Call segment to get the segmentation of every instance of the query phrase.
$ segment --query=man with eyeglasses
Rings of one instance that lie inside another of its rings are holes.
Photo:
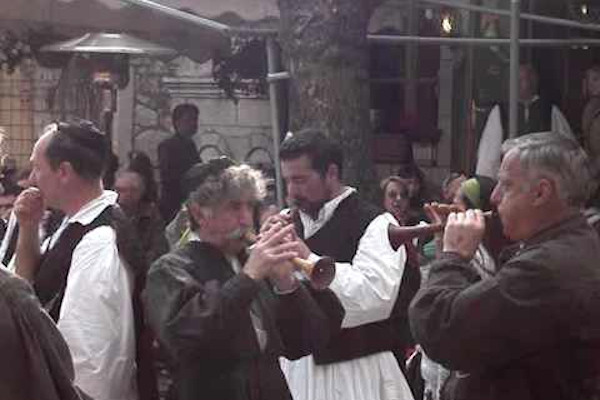
[[[138,398],[136,387],[136,350],[132,294],[134,289],[134,270],[136,266],[125,263],[117,247],[116,208],[117,193],[103,190],[102,179],[110,152],[110,141],[89,122],[57,123],[49,125],[35,145],[30,159],[32,170],[30,178],[33,187],[22,192],[15,202],[15,212],[20,227],[16,253],[16,273],[31,282],[42,304],[56,322],[70,349],[75,371],[75,383],[96,400],[134,400]],[[57,230],[40,245],[38,231],[42,216],[47,207],[62,211],[66,216]]]

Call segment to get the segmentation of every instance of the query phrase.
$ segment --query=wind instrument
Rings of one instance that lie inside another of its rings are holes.
[[[388,228],[388,235],[389,241],[393,249],[396,249],[408,242],[413,240],[413,239],[431,235],[443,231],[445,227],[445,224],[437,223],[433,223],[429,224],[424,224],[409,226],[398,226],[390,224]],[[448,215],[452,212],[463,212],[464,210],[457,206],[451,205],[436,205],[436,207],[441,207],[442,214]],[[484,218],[489,219],[494,215],[492,211],[487,211],[483,213]]]
[[[290,260],[296,269],[303,273],[309,280],[312,287],[316,290],[323,290],[329,287],[335,276],[335,261],[330,257],[325,256],[313,263],[313,262],[297,257],[295,257]],[[243,235],[243,239],[248,243],[250,249],[253,244],[257,242],[257,236],[249,231]]]

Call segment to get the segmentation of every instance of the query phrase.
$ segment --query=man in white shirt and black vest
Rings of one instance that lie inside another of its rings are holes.
[[[550,131],[570,138],[575,139],[569,124],[557,105],[554,104],[543,96],[539,95],[539,74],[531,63],[520,64],[519,74],[518,130],[514,137],[519,137],[525,134]],[[508,133],[509,114],[508,105],[497,104],[491,110],[481,135],[477,156],[476,174],[490,177],[495,179],[500,167],[501,157],[501,146],[503,141],[511,137],[512,133]]]
[[[32,169],[31,180],[34,187],[25,190],[15,202],[15,212],[20,226],[16,254],[16,273],[31,282],[42,304],[56,322],[68,345],[73,358],[76,384],[96,400],[136,400],[138,396],[136,388],[136,349],[133,295],[134,287],[134,266],[124,262],[117,248],[118,231],[113,225],[118,217],[114,217],[117,194],[103,189],[102,180],[110,149],[109,139],[88,122],[83,121],[76,123],[54,123],[48,126],[34,147],[31,157]],[[46,207],[62,211],[66,216],[57,230],[40,245],[38,231],[41,219]]]
[[[332,338],[327,347],[296,361],[280,360],[293,396],[295,400],[332,399],[364,400],[412,399],[412,395],[393,352],[402,347],[401,330],[397,322],[401,307],[398,300],[406,259],[405,247],[395,250],[390,244],[388,237],[389,224],[398,224],[390,213],[385,213],[360,199],[356,190],[343,184],[341,180],[343,158],[341,148],[320,131],[307,129],[290,135],[282,143],[280,152],[282,173],[287,189],[288,203],[296,212],[291,213],[296,232],[306,245],[299,256],[313,260],[326,255],[336,260],[336,275],[330,287],[340,300],[346,312],[341,332]],[[286,217],[282,214],[267,220],[262,229],[267,229],[269,224]]]

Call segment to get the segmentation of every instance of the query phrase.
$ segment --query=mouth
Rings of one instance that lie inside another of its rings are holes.
[[[248,234],[252,232],[250,228],[242,228],[240,227],[231,232],[227,235],[227,238],[231,240],[245,240]]]

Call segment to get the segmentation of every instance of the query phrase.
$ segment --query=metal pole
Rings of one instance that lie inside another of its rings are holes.
[[[575,28],[587,30],[600,31],[600,25],[596,24],[590,24],[582,23],[566,19],[556,18],[526,13],[520,13],[520,18],[537,22],[555,25]],[[456,1],[440,0],[420,0],[420,1],[427,3],[451,7],[473,11],[510,17],[512,13],[508,10],[499,9],[468,4],[458,3]]]
[[[265,28],[237,28],[206,18],[202,17],[167,6],[151,0],[120,0],[127,3],[132,4],[163,14],[168,15],[177,19],[189,22],[199,26],[223,33],[224,34],[248,34],[268,36],[276,35],[278,30]]]
[[[417,103],[417,86],[416,81],[418,57],[418,46],[410,42],[406,44],[405,50],[406,52],[404,65],[406,82],[404,86],[404,96],[405,112],[409,115],[413,115],[416,113]],[[417,27],[416,0],[408,0],[408,5],[406,9],[407,19],[407,31],[409,35],[413,35],[418,34]]]
[[[170,7],[164,5],[150,0],[124,0],[125,2],[136,5],[164,14],[202,26],[211,29],[224,33],[230,32],[230,26],[205,18]]]
[[[277,205],[279,209],[283,209],[283,191],[279,151],[281,130],[280,122],[279,95],[277,88],[278,83],[278,79],[269,79],[269,96],[271,112],[271,116],[273,143],[274,160],[276,187]],[[266,41],[267,45],[267,51],[268,71],[269,75],[277,74],[279,66],[279,55],[274,38],[268,37]]]
[[[471,45],[488,47],[491,46],[509,46],[512,40],[508,38],[457,38],[435,37],[406,36],[392,35],[369,35],[368,40],[373,43],[381,43],[401,45],[408,42],[418,43],[420,45]],[[600,46],[600,39],[521,39],[518,41],[520,46],[549,47],[564,47],[593,46]]]
[[[511,0],[511,28],[510,35],[511,39],[510,50],[510,76],[509,109],[509,137],[516,137],[518,132],[518,111],[519,89],[519,62],[520,50],[519,46],[520,20],[519,16],[520,12],[520,0]]]

